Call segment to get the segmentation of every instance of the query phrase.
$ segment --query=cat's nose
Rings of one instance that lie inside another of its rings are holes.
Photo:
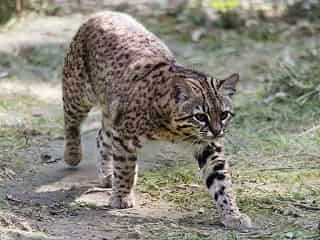
[[[222,130],[214,131],[216,130],[210,131],[207,132],[207,137],[222,137],[224,135],[224,131],[221,129]]]
[[[217,136],[218,137],[223,137],[224,135],[224,130],[222,129]]]
[[[217,130],[213,130],[213,135],[216,137],[221,137],[225,134],[224,133],[223,129],[215,129]]]

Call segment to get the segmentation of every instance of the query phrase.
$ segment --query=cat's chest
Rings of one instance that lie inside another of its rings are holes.
[[[144,135],[139,137],[139,142],[140,140],[142,146],[143,145],[150,143],[159,142],[163,141],[161,142],[177,143],[181,143],[185,142],[184,136],[179,134],[179,132],[175,132],[167,128],[159,128],[153,131],[150,131],[145,134]]]

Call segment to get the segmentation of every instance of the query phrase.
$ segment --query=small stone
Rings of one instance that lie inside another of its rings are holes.
[[[128,233],[127,235],[128,239],[141,239],[142,234],[141,233],[139,230],[135,229],[135,231],[133,232]]]
[[[205,212],[204,208],[200,208],[198,211],[199,214],[203,214]]]
[[[7,72],[0,72],[0,79],[3,78],[7,77],[8,75],[9,77],[9,73]]]
[[[191,36],[192,40],[192,41],[197,42],[201,39],[206,32],[206,29],[204,28],[199,28],[193,31]]]
[[[291,232],[287,232],[289,233],[286,233],[285,237],[288,239],[293,239],[294,238],[294,234]]]
[[[40,157],[42,162],[47,163],[51,162],[52,156],[50,154],[46,153],[42,153]]]

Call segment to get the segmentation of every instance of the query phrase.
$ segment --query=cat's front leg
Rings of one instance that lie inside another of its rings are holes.
[[[195,152],[195,157],[198,162],[202,176],[209,191],[216,203],[216,206],[220,216],[222,222],[226,227],[239,230],[246,230],[252,227],[250,218],[246,215],[240,212],[237,206],[235,196],[232,190],[231,173],[230,175],[228,163],[224,156],[223,151],[223,145],[218,143],[214,144],[210,144],[203,146]]]
[[[117,136],[114,136],[112,145],[113,163],[113,171],[112,188],[111,207],[116,208],[129,208],[134,206],[135,204],[134,189],[136,182],[138,167],[137,162],[136,147],[133,141],[123,139]]]
[[[110,129],[106,129],[103,127],[98,131],[97,140],[97,147],[98,151],[97,162],[97,170],[100,183],[102,187],[110,188],[112,185],[113,165],[112,144],[112,135]]]

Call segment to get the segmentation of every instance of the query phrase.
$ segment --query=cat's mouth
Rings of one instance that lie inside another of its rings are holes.
[[[196,145],[201,144],[199,145],[206,144],[211,144],[211,143],[224,137],[227,132],[225,129],[222,129],[218,134],[214,134],[210,131],[204,131],[197,134],[186,136],[181,139],[180,140]]]
[[[217,139],[224,137],[226,132],[225,130],[221,130],[220,132],[215,134],[210,131],[206,132],[201,132],[199,135],[199,139],[204,140],[202,141],[210,142]]]
[[[181,139],[184,142],[191,143],[192,145],[196,145],[205,143],[205,141],[197,136],[191,135],[186,137],[185,137]]]
[[[222,137],[224,136],[208,137],[191,136],[187,136],[189,137],[182,139],[182,141],[190,143],[193,145],[200,145],[207,144],[211,144]]]

